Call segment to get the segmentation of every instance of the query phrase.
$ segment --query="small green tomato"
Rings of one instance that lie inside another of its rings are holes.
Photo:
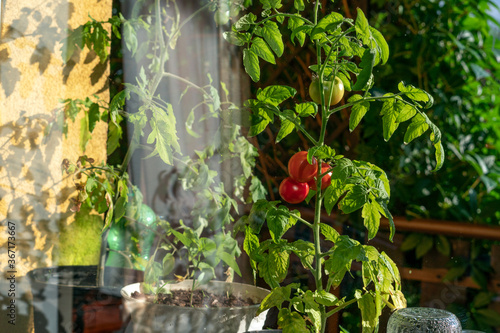
[[[344,85],[339,77],[335,77],[334,81],[332,86],[332,81],[324,80],[323,82],[323,86],[325,102],[328,104],[328,101],[330,101],[329,106],[334,105],[340,102],[344,94]],[[321,105],[321,99],[319,79],[315,77],[309,87],[309,94],[314,102]]]

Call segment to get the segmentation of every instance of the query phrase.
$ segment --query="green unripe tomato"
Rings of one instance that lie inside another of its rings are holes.
[[[217,25],[224,25],[228,23],[230,18],[229,11],[225,11],[221,9],[220,9],[216,11],[214,15],[214,19]]]
[[[107,240],[109,248],[113,250],[123,250],[125,242],[125,231],[121,222],[122,221],[115,223],[110,227]]]
[[[140,224],[147,226],[151,226],[153,222],[157,221],[156,220],[156,215],[154,211],[148,206],[146,204],[142,204],[139,210],[139,216],[137,220]],[[143,229],[141,225],[139,225],[139,228]]]
[[[330,101],[330,106],[339,103],[342,98],[344,94],[344,85],[339,77],[335,77],[334,81],[332,86],[332,81],[324,80],[323,83],[323,88],[325,101],[328,105],[328,101]],[[321,104],[321,99],[319,79],[315,77],[309,87],[309,94],[312,100],[317,104]]]

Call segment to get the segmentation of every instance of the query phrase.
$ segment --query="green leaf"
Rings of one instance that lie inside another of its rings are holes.
[[[281,126],[279,131],[276,137],[276,143],[280,142],[280,141],[288,135],[291,134],[296,127],[295,123],[291,120],[289,119],[294,119],[295,117],[295,113],[291,110],[285,110],[280,116],[281,122]]]
[[[109,206],[107,211],[105,215],[106,215],[105,221],[103,229],[104,230],[108,228],[113,220],[114,211],[114,207],[113,202],[111,196],[107,191],[105,195],[106,201],[106,202]]]
[[[344,235],[339,237],[333,248],[332,252],[328,259],[325,263],[325,269],[329,275],[334,274],[343,270],[344,269],[350,270],[351,264],[353,260],[361,261],[366,260],[365,252],[363,246],[359,242],[348,237]]]
[[[445,256],[448,256],[449,258],[451,251],[451,247],[450,243],[446,237],[442,235],[438,235],[437,237],[437,241],[435,242],[436,248],[439,252]]]
[[[238,265],[236,261],[234,256],[226,252],[222,252],[218,254],[221,260],[222,259],[223,262],[230,267],[241,277],[242,275]]]
[[[355,28],[358,39],[361,39],[362,41],[365,45],[369,45],[370,43],[370,36],[371,38],[370,27],[368,21],[362,10],[359,8],[357,8],[357,17],[355,23]]]
[[[254,202],[250,213],[248,221],[250,227],[255,234],[259,234],[264,223],[266,219],[267,213],[269,209],[274,209],[273,205],[268,203],[268,201],[264,199]]]
[[[318,106],[316,103],[310,102],[306,102],[304,103],[296,104],[296,106],[295,110],[300,117],[303,117],[314,116],[317,114],[318,110]]]
[[[441,168],[444,163],[445,156],[444,154],[444,150],[441,141],[440,141],[436,143],[435,142],[434,146],[436,150],[435,154],[436,158],[436,165],[434,169],[432,170],[433,172],[437,171]]]
[[[252,49],[243,49],[243,62],[245,69],[245,70],[250,77],[254,82],[258,82],[260,79],[260,70],[258,56]]]
[[[403,104],[398,115],[396,119],[396,122],[399,123],[404,122],[410,119],[416,115],[417,111],[413,106],[407,104]]]
[[[336,164],[332,171],[332,175],[331,176],[332,180],[334,179],[338,179],[342,183],[346,181],[348,177],[350,177],[355,170],[354,163],[353,165],[352,161],[346,158],[341,158],[335,162]]]
[[[323,32],[333,32],[339,28],[343,21],[343,16],[336,12],[331,12],[331,13],[322,18],[314,28],[311,34],[311,39],[315,40],[323,37]]]
[[[89,131],[89,127],[88,114],[85,114],[85,116],[81,118],[80,123],[80,149],[84,152],[85,152],[87,144],[91,137],[91,135]]]
[[[466,266],[468,265],[464,265],[460,266],[452,267],[453,268],[449,269],[447,273],[443,279],[443,281],[453,281],[462,277],[466,272],[468,267]]]
[[[272,85],[262,89],[257,90],[257,99],[262,102],[270,104],[273,106],[277,106],[287,99],[293,97],[297,91],[293,88],[288,86],[278,85]]]
[[[191,245],[192,241],[191,239],[187,237],[183,232],[181,235],[181,233],[177,231],[172,229],[171,231],[174,235],[184,246],[188,247]]]
[[[479,285],[482,290],[487,290],[488,286],[488,277],[487,273],[482,270],[478,268],[478,265],[472,265],[471,272],[471,277],[473,281],[477,283],[478,287]]]
[[[123,217],[125,215],[127,206],[127,198],[122,196],[120,196],[116,202],[114,206],[115,208],[114,213],[114,217],[115,221],[117,221]]]
[[[298,239],[289,245],[289,249],[296,254],[299,258],[301,262],[306,269],[312,267],[314,260],[315,251],[314,250],[314,244],[310,242],[300,239]]]
[[[255,258],[254,255],[256,254],[260,244],[259,241],[258,237],[252,232],[250,227],[247,226],[246,228],[244,241],[243,246],[244,251],[248,254],[252,268],[254,271],[256,268]]]
[[[296,312],[291,312],[288,308],[284,308],[279,311],[278,317],[278,324],[282,329],[282,333],[311,333],[307,327],[306,322],[300,314]]]
[[[479,292],[474,298],[472,302],[471,306],[475,308],[480,308],[488,306],[492,301],[493,296],[495,295],[490,292]]]
[[[357,210],[365,205],[368,200],[368,192],[367,188],[361,185],[354,185],[352,189],[346,195],[341,201],[339,205],[342,211],[347,214],[351,213]]]
[[[345,91],[352,91],[351,82],[351,78],[346,74],[345,73],[347,72],[340,72],[340,70],[337,74],[337,77],[339,77],[343,83],[344,85]]]
[[[428,236],[424,236],[423,238],[422,236],[421,242],[417,245],[416,250],[416,256],[418,260],[422,257],[432,249],[434,242],[432,237]]]
[[[303,0],[294,0],[294,8],[298,11],[303,11],[305,9],[305,5]]]
[[[363,101],[365,102],[358,103],[352,106],[351,111],[349,122],[349,128],[351,132],[356,128],[364,116],[368,111],[370,107],[370,103],[367,101]],[[362,99],[362,95],[354,95],[349,98],[348,102],[350,103],[355,102]]]
[[[274,9],[278,9],[282,7],[281,0],[260,0],[261,4],[262,3],[264,11],[265,10]]]
[[[371,35],[374,39],[377,44],[380,58],[382,60],[382,64],[386,63],[389,57],[389,47],[384,37],[379,31],[374,28],[370,26],[369,29],[371,33]]]
[[[433,105],[433,100],[432,96],[425,91],[421,89],[415,87],[411,85],[405,86],[405,84],[402,80],[398,85],[398,88],[401,92],[405,93],[405,97],[406,96],[414,101],[421,102],[425,102],[426,104],[426,108],[428,108]]]
[[[259,274],[271,288],[276,288],[285,278],[288,272],[289,260],[289,254],[287,251],[283,250],[278,247],[272,247],[269,252],[258,265]]]
[[[129,51],[134,55],[137,50],[138,44],[137,35],[135,30],[131,23],[129,21],[125,21],[123,25],[123,32],[125,43]]]
[[[429,127],[429,126],[426,121],[426,120],[421,114],[417,114],[412,120],[412,121],[408,127],[404,137],[404,143],[407,144],[411,142],[411,141],[425,133]]]
[[[167,253],[164,257],[162,261],[162,275],[165,276],[166,276],[172,272],[175,267],[175,260],[174,256],[170,253]]]
[[[233,27],[238,31],[245,31],[249,29],[255,22],[257,18],[253,13],[250,13],[243,16],[235,23]]]
[[[336,153],[334,149],[328,146],[324,145],[322,146],[317,146],[310,148],[307,155],[307,159],[310,164],[312,164],[313,157],[315,157],[322,160],[333,159],[336,155]]]
[[[378,231],[380,224],[380,220],[381,216],[376,205],[373,202],[369,201],[363,206],[362,212],[362,216],[364,220],[364,224],[368,231],[368,238],[369,240],[375,237]]]
[[[383,131],[384,141],[388,141],[397,128],[398,128],[399,124],[396,120],[397,120],[399,113],[399,109],[397,106],[397,101],[392,99],[384,100],[381,111],[380,115],[382,115],[383,127]],[[393,94],[387,94],[383,96],[390,96]]]
[[[129,93],[127,89],[124,89],[115,95],[109,105],[109,109],[110,117],[115,123],[117,121],[116,116],[118,111],[122,110],[124,105],[127,98],[130,97]]]
[[[362,319],[361,323],[362,327],[362,333],[369,332],[373,332],[378,330],[378,326],[379,322],[378,318],[376,302],[374,298],[371,294],[367,293],[361,296],[361,291],[357,290],[355,294],[361,314]]]
[[[304,27],[304,21],[298,17],[289,17],[288,20],[288,28],[292,31],[291,40],[293,44],[295,40],[295,37],[299,42],[300,45],[303,46],[305,42],[306,34],[305,30],[311,28],[309,27]],[[301,1],[303,0],[298,0]]]
[[[320,230],[321,234],[325,237],[325,240],[335,243],[340,239],[340,234],[334,228],[329,225],[322,223],[320,225]]]
[[[85,187],[85,191],[89,193],[91,192],[98,187],[98,183],[96,179],[92,177],[89,177],[86,182]]]
[[[272,209],[268,212],[267,217],[267,222],[270,234],[274,242],[278,243],[281,238],[287,230],[289,230],[292,226],[296,224],[297,220],[289,214],[288,208],[282,206],[282,207]]]
[[[92,133],[95,128],[97,121],[99,121],[100,117],[99,105],[96,103],[92,103],[90,107],[89,108],[89,132]]]
[[[375,51],[370,49],[366,49],[363,54],[361,61],[359,65],[362,69],[360,73],[357,78],[357,80],[352,89],[354,91],[366,90],[371,84],[372,73],[375,62]]]
[[[413,249],[416,248],[421,241],[422,237],[422,234],[414,233],[412,233],[405,237],[405,238],[400,248],[401,251],[408,251]]]
[[[382,208],[381,214],[388,218],[390,229],[390,238],[389,238],[392,243],[393,239],[393,238],[395,234],[395,226],[393,218],[387,206],[387,201],[385,200],[377,200],[377,204]]]
[[[249,136],[255,136],[259,134],[263,131],[264,131],[270,121],[264,118],[259,115],[252,114],[251,117],[251,124],[249,132]]]
[[[195,288],[197,288],[201,285],[203,285],[207,283],[213,279],[214,277],[215,279],[215,273],[213,268],[212,267],[209,267],[201,269],[201,273],[198,276],[196,280],[196,283]]]
[[[303,296],[304,306],[305,304],[304,310],[308,317],[314,325],[314,332],[316,333],[320,333],[322,323],[321,314],[318,303],[316,303],[315,299],[311,291],[309,289]]]
[[[250,37],[248,33],[240,33],[232,31],[227,31],[223,33],[223,35],[224,39],[228,42],[234,45],[239,46],[243,46],[247,43],[248,43]]]
[[[341,37],[340,42],[344,51],[345,52],[347,57],[350,57],[357,56],[360,58],[362,57],[365,51],[365,48],[356,40],[351,40],[345,37]]]
[[[332,306],[336,305],[339,301],[339,299],[334,295],[324,290],[320,290],[322,291],[315,291],[314,296],[315,301],[320,304],[327,306]]]
[[[496,327],[500,326],[500,317],[498,314],[498,312],[492,309],[479,309],[473,314],[477,322],[482,323],[489,326]]]
[[[168,130],[173,128],[161,118],[158,119],[154,117],[150,122],[152,129],[147,141],[150,144],[155,141],[155,149],[153,153],[158,153],[160,157],[166,164],[171,165],[173,162],[173,155],[172,146],[171,146],[174,141],[177,142],[177,138],[175,134]],[[156,117],[157,113],[154,113]],[[173,135],[173,134],[175,135],[175,140]],[[152,154],[148,156],[154,156]]]
[[[250,185],[249,190],[251,193],[253,202],[257,202],[258,200],[265,199],[267,194],[267,191],[265,186],[264,186],[259,178],[255,176],[252,176]]]
[[[282,36],[277,24],[271,21],[266,21],[262,28],[262,35],[264,39],[278,57],[282,56],[284,49],[284,45],[282,40]]]
[[[194,114],[194,110],[191,110],[191,111],[186,120],[185,124],[187,133],[193,137],[198,138],[202,137],[201,136],[200,134],[196,133],[193,129],[193,124],[195,119]]]
[[[252,42],[251,50],[261,58],[266,61],[272,64],[276,64],[274,56],[271,49],[267,43],[261,38],[260,37],[256,37]]]
[[[261,303],[258,311],[256,315],[258,315],[264,311],[271,308],[276,307],[281,308],[281,304],[286,301],[290,301],[291,291],[292,288],[297,288],[299,284],[290,284],[283,287],[279,287],[272,289],[270,293],[263,299]]]
[[[338,186],[328,186],[324,194],[324,204],[327,214],[330,215],[333,208],[338,201],[339,199],[345,191],[345,190]]]

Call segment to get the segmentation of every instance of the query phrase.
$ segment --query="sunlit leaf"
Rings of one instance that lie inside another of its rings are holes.
[[[251,50],[261,58],[266,61],[272,64],[276,64],[275,59],[271,49],[267,43],[261,38],[257,37],[253,39],[252,43]]]
[[[364,101],[353,105],[351,109],[351,112],[349,120],[349,128],[351,132],[356,128],[364,116],[368,111],[370,107],[370,103],[368,101]],[[348,102],[351,103],[355,102],[362,99],[362,95],[354,95],[349,98]]]
[[[271,21],[266,21],[263,26],[262,31],[262,35],[264,39],[278,57],[282,56],[284,50],[284,46],[281,33],[276,23]]]
[[[258,82],[260,79],[260,70],[258,56],[253,50],[247,48],[243,50],[243,63],[245,70],[250,77],[254,82]]]

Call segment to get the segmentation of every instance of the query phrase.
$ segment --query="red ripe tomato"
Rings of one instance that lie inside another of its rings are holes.
[[[309,192],[309,185],[305,182],[298,182],[294,180],[290,177],[283,179],[280,185],[279,190],[280,195],[283,200],[291,204],[296,204],[302,202],[307,196]]]
[[[307,160],[307,151],[300,151],[293,155],[290,159],[288,163],[288,168],[289,176],[298,182],[307,182],[313,178],[316,175],[318,166],[315,158],[312,159],[312,165]]]
[[[321,181],[321,189],[323,190],[327,188],[331,183],[331,172],[327,173],[329,174],[324,175]],[[310,189],[315,190],[317,189],[316,182],[316,174],[315,177],[308,182]],[[328,171],[332,167],[327,163],[322,163],[321,171],[321,175],[322,174]]]

